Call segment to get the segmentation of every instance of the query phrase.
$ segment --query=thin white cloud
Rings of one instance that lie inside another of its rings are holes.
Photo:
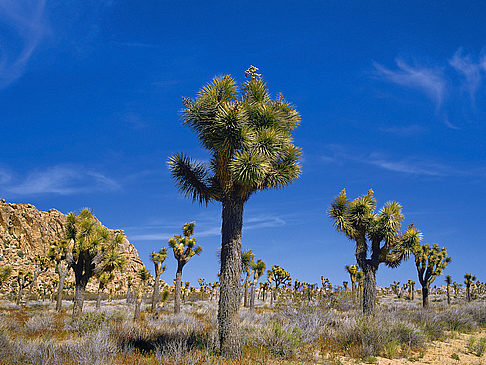
[[[453,56],[449,61],[449,63],[464,79],[464,87],[468,92],[470,96],[473,103],[475,102],[475,95],[482,81],[481,64],[473,61],[470,55],[464,55],[462,49],[458,49]]]
[[[46,0],[38,0],[34,1],[22,0],[0,0],[0,89],[6,87],[21,76],[24,72],[30,58],[40,43],[47,33],[47,28],[45,16],[45,8]],[[10,31],[1,31],[4,28]]]
[[[2,185],[7,183],[11,180],[12,176],[11,173],[6,170],[2,169],[0,169],[0,184],[2,184]]]
[[[105,191],[112,191],[120,189],[119,183],[98,172],[79,167],[55,166],[47,169],[30,172],[23,181],[15,185],[10,184],[6,189],[9,192],[18,195],[52,194],[67,195],[82,193]]]
[[[432,176],[444,176],[447,172],[448,168],[444,166],[438,164],[416,160],[405,159],[401,160],[392,160],[377,156],[370,156],[370,158],[362,161],[367,163],[389,171],[407,174],[411,175]]]
[[[412,66],[397,58],[396,62],[398,69],[392,70],[381,65],[375,62],[373,64],[376,71],[376,75],[388,81],[398,85],[414,89],[419,90],[425,94],[434,102],[437,109],[441,107],[445,94],[447,84],[441,69]]]

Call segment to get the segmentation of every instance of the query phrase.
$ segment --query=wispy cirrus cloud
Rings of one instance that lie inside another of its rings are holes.
[[[179,223],[169,224],[153,224],[156,220],[152,223],[148,224],[142,227],[134,227],[134,230],[143,231],[155,231],[151,233],[131,234],[129,238],[133,241],[166,241],[176,233],[179,233],[181,228]],[[274,215],[256,215],[245,218],[243,229],[245,231],[285,226],[286,220],[282,217]],[[195,234],[198,237],[213,237],[221,235],[221,222],[219,218],[216,219],[204,220],[200,222],[196,219],[196,225],[198,228]]]
[[[423,132],[425,128],[419,125],[409,125],[407,126],[399,126],[383,127],[379,128],[380,131],[393,134],[404,137],[407,137],[419,134]]]
[[[378,63],[374,62],[375,74],[379,77],[401,86],[418,90],[422,92],[430,98],[435,103],[437,110],[441,107],[446,90],[447,84],[442,71],[440,68],[431,68],[409,65],[401,59],[397,59],[396,64],[397,68],[393,70],[385,67]]]
[[[30,172],[23,178],[17,179],[18,181],[9,180],[4,188],[8,192],[17,195],[30,195],[47,194],[70,195],[81,193],[99,192],[108,191],[115,191],[120,189],[120,185],[112,179],[99,172],[81,167],[65,166],[55,166],[42,170],[38,170]]]
[[[352,162],[364,165],[374,166],[383,170],[411,176],[432,177],[472,176],[481,178],[486,176],[486,168],[480,167],[470,167],[472,168],[458,167],[418,156],[394,157],[380,152],[362,153],[354,153],[339,145],[329,145],[328,148],[330,152],[321,157],[321,161],[328,164],[341,164]]]
[[[468,92],[473,103],[475,102],[475,97],[476,93],[479,88],[482,81],[482,69],[481,62],[473,62],[471,55],[465,55],[462,49],[458,49],[455,53],[451,59],[449,60],[449,64],[464,78],[463,86]]]
[[[38,0],[34,1],[22,0],[1,0],[0,6],[0,88],[4,88],[20,77],[22,76],[29,61],[34,52],[48,32],[48,28],[45,14],[46,0]]]

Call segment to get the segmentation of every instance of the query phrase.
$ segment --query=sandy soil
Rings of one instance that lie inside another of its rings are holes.
[[[390,359],[377,357],[377,364],[381,365],[418,364],[463,365],[461,364],[480,365],[486,365],[486,353],[481,358],[469,352],[466,345],[470,337],[474,336],[477,338],[486,337],[486,330],[482,330],[480,333],[468,334],[457,334],[452,338],[447,339],[446,341],[434,342],[428,346],[424,353],[416,353],[410,354],[407,358],[395,359]],[[330,358],[326,361],[318,363],[325,364],[339,364],[339,362],[344,365],[355,364],[359,362],[355,359],[351,359],[342,357],[335,357],[334,359]],[[454,354],[458,355],[459,361],[450,357]]]

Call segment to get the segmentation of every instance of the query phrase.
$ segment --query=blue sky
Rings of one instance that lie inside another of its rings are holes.
[[[13,203],[31,203],[44,211],[53,207],[67,213],[89,207],[110,228],[123,228],[150,270],[149,252],[160,249],[187,221],[196,221],[196,237],[204,250],[184,268],[183,279],[195,283],[200,276],[214,282],[218,269],[216,251],[220,244],[220,206],[200,207],[179,195],[165,165],[170,154],[181,151],[201,160],[209,158],[192,133],[180,124],[181,96],[191,97],[216,74],[231,74],[241,83],[250,64],[258,67],[274,96],[280,91],[301,113],[302,123],[295,133],[295,143],[303,149],[303,175],[285,190],[258,193],[247,202],[244,219],[243,248],[250,248],[269,265],[281,265],[300,281],[319,282],[322,274],[336,284],[347,278],[343,266],[354,263],[354,245],[334,230],[325,212],[334,196],[345,187],[352,198],[373,187],[379,206],[392,199],[401,203],[406,220],[422,230],[425,242],[445,246],[454,260],[445,271],[460,282],[466,270],[485,280],[485,240],[486,124],[486,4],[482,2],[413,1],[403,2],[377,1],[229,2],[201,1],[108,1],[0,0],[0,119],[2,151],[0,155],[0,195]],[[393,271],[380,266],[378,284],[417,278],[412,259]],[[169,256],[164,280],[171,281],[176,269],[174,257]]]

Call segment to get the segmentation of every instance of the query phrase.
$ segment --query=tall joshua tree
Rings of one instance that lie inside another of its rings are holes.
[[[125,237],[121,234],[114,234],[105,227],[102,226],[89,209],[85,209],[77,216],[73,213],[69,213],[66,218],[66,239],[70,242],[71,248],[67,256],[67,262],[73,269],[75,276],[75,288],[73,312],[74,317],[78,316],[82,311],[84,300],[84,294],[89,280],[95,275],[105,271],[111,271],[122,266],[125,262],[125,258],[119,253],[119,246]]]
[[[344,233],[349,239],[355,241],[355,255],[358,267],[362,269],[364,274],[363,295],[363,314],[373,314],[375,309],[376,285],[375,275],[381,262],[390,267],[397,267],[406,256],[402,248],[411,246],[420,236],[420,232],[412,227],[400,234],[401,223],[404,219],[401,206],[394,201],[386,203],[379,212],[375,212],[376,202],[371,188],[366,195],[352,200],[347,199],[345,189],[332,202],[328,214],[337,230]]]
[[[251,250],[248,250],[242,253],[242,270],[245,275],[244,284],[244,307],[248,307],[248,282],[250,277],[253,272],[253,267],[254,263],[255,255]]]
[[[256,286],[260,277],[262,276],[265,271],[266,267],[266,265],[264,261],[260,259],[258,259],[256,263],[253,263],[253,280],[251,288],[250,301],[250,311],[254,312],[255,304],[255,296]]]
[[[174,307],[174,313],[180,313],[181,299],[181,288],[182,270],[192,256],[198,254],[202,251],[202,247],[200,246],[195,247],[196,239],[191,237],[194,233],[195,222],[183,224],[183,236],[177,235],[169,239],[169,245],[173,250],[174,256],[178,263],[175,284]]]
[[[476,277],[474,275],[467,273],[464,276],[465,280],[464,282],[466,286],[466,291],[467,301],[470,302],[471,300],[471,294],[470,289],[472,284],[476,281]]]
[[[235,80],[229,76],[217,77],[200,91],[195,100],[184,99],[183,123],[191,128],[197,135],[202,145],[209,151],[211,156],[209,166],[199,163],[183,154],[173,155],[169,161],[169,168],[180,189],[185,195],[202,204],[206,204],[214,200],[222,203],[222,231],[220,295],[218,317],[221,354],[228,358],[236,358],[241,356],[241,343],[238,318],[241,268],[241,238],[244,205],[255,191],[284,187],[300,175],[300,149],[293,145],[292,132],[300,122],[300,116],[292,105],[284,100],[282,96],[272,99],[261,76],[255,72],[259,69],[252,66],[246,72],[247,81],[243,85],[240,96]]]
[[[22,299],[23,289],[32,284],[33,280],[33,275],[31,271],[24,272],[21,268],[18,272],[16,279],[17,283],[18,291],[17,293],[16,304],[19,305]]]
[[[65,240],[58,241],[54,241],[50,247],[47,255],[50,260],[54,261],[55,265],[55,270],[59,277],[57,294],[56,311],[60,312],[62,308],[62,301],[64,286],[65,279],[67,275],[70,268],[66,260],[69,250],[69,243]]]
[[[140,319],[140,313],[142,300],[144,296],[148,283],[151,281],[152,277],[148,270],[143,265],[137,273],[137,280],[138,284],[135,290],[135,306],[134,315],[133,319],[136,320]]]
[[[452,279],[450,275],[447,275],[445,279],[446,285],[447,285],[446,289],[447,295],[447,303],[449,306],[451,301],[450,299],[451,289]]]
[[[162,264],[164,262],[167,256],[167,252],[166,248],[162,248],[158,253],[152,252],[151,259],[154,264],[155,274],[154,280],[155,280],[154,284],[152,300],[151,307],[151,311],[154,312],[158,304],[160,297],[160,275],[166,270],[166,266]]]
[[[436,243],[432,247],[429,245],[422,245],[417,242],[411,249],[411,251],[415,257],[415,262],[418,274],[419,281],[422,287],[422,295],[423,307],[427,308],[429,305],[428,295],[429,297],[430,286],[436,278],[436,277],[441,275],[444,268],[451,262],[451,258],[447,256],[447,252],[446,248],[440,248]]]

